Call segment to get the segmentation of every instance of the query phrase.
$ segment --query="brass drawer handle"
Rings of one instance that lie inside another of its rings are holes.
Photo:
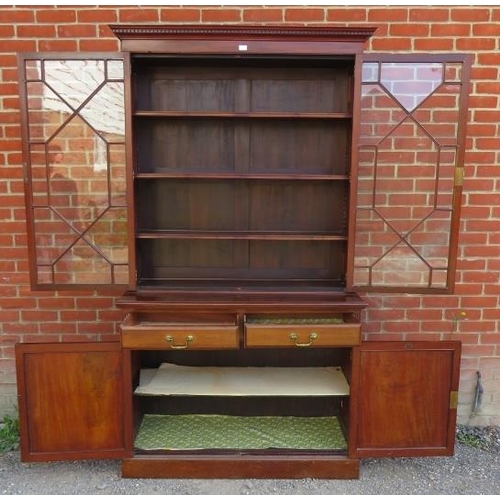
[[[170,344],[171,348],[174,349],[187,349],[189,345],[189,343],[194,341],[195,339],[194,335],[189,335],[185,337],[185,344],[174,344],[175,339],[172,335],[168,335],[165,337],[165,341]]]
[[[308,347],[312,345],[314,341],[318,338],[318,334],[314,332],[312,332],[309,336],[309,342],[307,343],[301,343],[297,341],[298,339],[298,335],[293,332],[289,334],[289,337],[297,347]]]

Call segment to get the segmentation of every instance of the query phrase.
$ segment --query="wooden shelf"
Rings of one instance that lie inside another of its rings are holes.
[[[214,180],[256,180],[313,181],[346,181],[350,179],[349,175],[309,174],[283,173],[252,173],[202,172],[200,168],[200,172],[184,172],[186,171],[177,172],[165,170],[161,170],[154,172],[136,172],[134,176],[137,179],[185,179]]]
[[[349,385],[340,367],[251,367],[181,366],[168,363],[164,363],[157,369],[141,369],[140,385],[135,389],[135,394],[142,395],[183,395],[216,396],[349,396]]]
[[[200,118],[223,119],[236,119],[240,118],[261,119],[287,119],[291,118],[296,119],[346,120],[353,118],[351,113],[336,112],[328,113],[306,112],[214,112],[172,111],[140,111],[136,110],[133,114],[134,117],[155,118],[165,118],[193,119]]]
[[[139,239],[184,239],[237,240],[253,240],[294,241],[347,241],[347,236],[338,234],[320,233],[279,232],[263,231],[201,231],[185,230],[187,231],[170,230],[142,231],[138,230],[136,237]]]

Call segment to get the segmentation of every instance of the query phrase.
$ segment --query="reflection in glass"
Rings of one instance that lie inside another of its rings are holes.
[[[37,280],[39,284],[51,285],[70,284],[122,284],[128,282],[127,230],[125,203],[125,158],[123,60],[87,59],[25,61],[29,152],[29,172],[31,179],[31,224],[34,232]]]
[[[447,284],[455,182],[454,183],[458,145],[458,119],[461,88],[458,79],[462,73],[461,63],[367,63],[363,67],[361,105],[355,247],[353,282],[356,286],[436,288],[445,289]]]

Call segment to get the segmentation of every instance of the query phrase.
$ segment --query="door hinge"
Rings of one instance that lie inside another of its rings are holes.
[[[455,169],[454,182],[454,186],[461,186],[463,185],[464,177],[464,167],[458,167]]]
[[[450,391],[449,409],[453,409],[451,410],[457,409],[458,405],[458,391]]]

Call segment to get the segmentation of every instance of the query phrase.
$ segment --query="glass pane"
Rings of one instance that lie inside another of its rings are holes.
[[[31,210],[28,215],[36,243],[36,262],[34,266],[38,282],[55,288],[61,284],[103,284],[126,283],[128,279],[128,260],[125,194],[125,152],[124,117],[123,60],[86,59],[50,60],[26,61],[28,115],[29,171],[32,187]]]
[[[455,185],[455,173],[459,144],[458,129],[460,96],[462,88],[457,79],[462,75],[462,63],[371,63],[364,64],[361,100],[357,203],[353,282],[355,286],[398,288],[436,288],[445,289],[447,285]]]
[[[71,109],[64,101],[60,100],[56,94],[47,86],[39,83],[30,83],[27,87],[28,94],[30,95],[28,111],[29,134],[31,142],[37,140],[46,141],[61,128],[71,115]],[[41,91],[43,98],[32,98],[32,96],[39,96]]]
[[[406,110],[410,112],[420,105],[435,89],[439,87],[443,79],[443,68],[441,63],[436,63],[432,64],[428,63],[382,63],[381,70],[380,82],[388,93],[390,93]]]
[[[126,250],[127,238],[126,208],[110,208],[106,213],[101,216],[85,234],[85,238],[89,240],[92,244],[103,256],[107,260],[112,263],[122,264],[127,263],[128,257]]]
[[[63,101],[76,110],[86,100],[92,97],[95,91],[104,80],[105,75],[104,70],[104,60],[50,60],[44,61],[44,81],[59,97]]]
[[[108,156],[109,175],[110,181],[110,202],[112,206],[126,206],[126,193],[125,160],[125,144],[115,143],[117,144],[109,144],[106,152]]]
[[[124,135],[124,92],[123,83],[119,82],[110,82],[105,85],[98,91],[94,95],[92,99],[81,109],[80,114],[94,130],[98,131],[99,133]]]
[[[30,150],[31,177],[32,203],[36,206],[48,206],[48,195],[49,191],[48,184],[49,179],[46,166],[47,164],[47,159],[44,145],[31,145]]]

